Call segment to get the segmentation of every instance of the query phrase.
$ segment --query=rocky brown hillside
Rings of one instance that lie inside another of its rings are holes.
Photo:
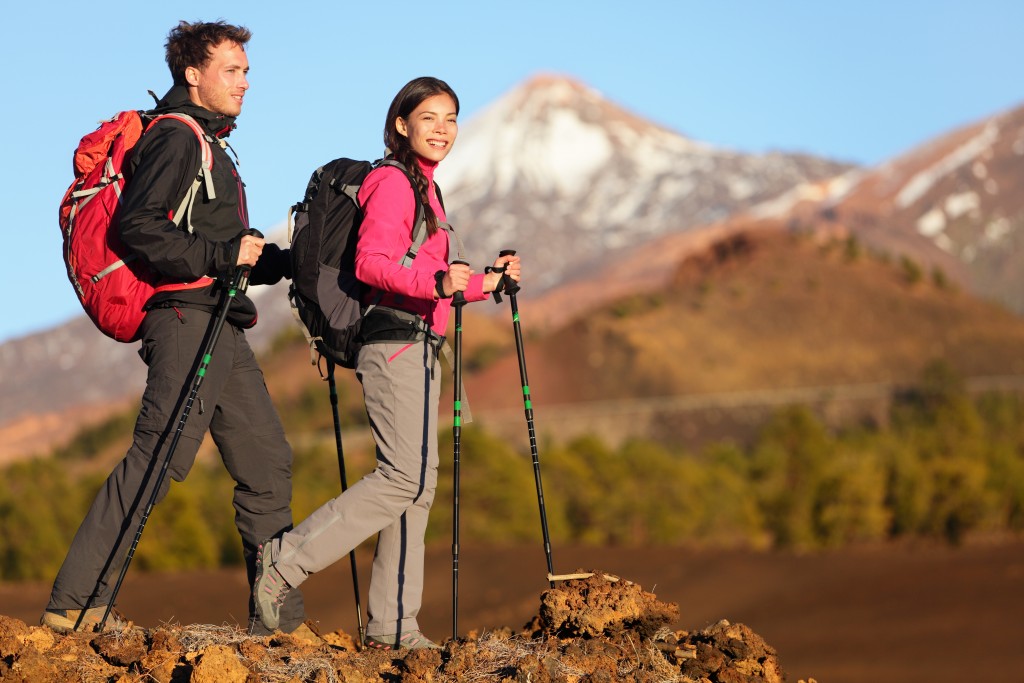
[[[859,236],[862,240],[899,254],[910,254],[920,262],[938,265],[965,282],[974,293],[1003,303],[1018,313],[1024,311],[1024,276],[1021,264],[1024,235],[1024,195],[1019,191],[1024,177],[1024,107],[1017,107],[938,137],[872,169],[855,171],[826,183],[804,185],[784,199],[761,206],[761,212],[819,227],[841,228]]]
[[[1024,321],[1005,308],[978,299],[958,287],[940,270],[930,270],[920,263],[875,252],[859,241],[822,234],[793,232],[776,222],[765,222],[726,229],[673,265],[654,261],[646,273],[658,272],[658,288],[638,288],[614,302],[577,314],[573,320],[529,342],[531,389],[549,404],[628,398],[643,398],[879,382],[910,382],[928,362],[942,358],[966,377],[1023,373]],[[466,383],[480,406],[515,407],[518,397],[506,390],[516,370],[515,355],[504,357]],[[523,328],[548,311],[531,303],[523,305]],[[641,256],[623,262],[634,272],[643,272],[648,258]],[[677,246],[667,241],[662,246],[667,251]]]
[[[446,641],[441,649],[397,652],[357,651],[349,634],[339,631],[323,635],[324,644],[313,645],[291,636],[251,637],[233,627],[167,625],[148,630],[129,626],[122,631],[57,635],[43,627],[31,627],[18,620],[0,615],[0,680],[23,682],[115,681],[119,683],[154,681],[160,683],[255,682],[322,683],[388,681],[427,682],[462,681],[598,682],[611,681],[673,681],[696,683],[782,682],[785,678],[775,650],[746,626],[723,621],[697,632],[671,630],[680,613],[676,604],[662,602],[635,583],[600,571],[580,572],[541,594],[538,614],[520,630],[502,629]]]

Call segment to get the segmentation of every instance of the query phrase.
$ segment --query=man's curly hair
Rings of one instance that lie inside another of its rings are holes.
[[[244,47],[251,37],[251,31],[245,27],[232,25],[223,21],[190,23],[182,20],[178,25],[169,32],[166,45],[166,60],[175,84],[186,85],[185,72],[187,67],[203,68],[210,62],[212,50],[225,41]]]

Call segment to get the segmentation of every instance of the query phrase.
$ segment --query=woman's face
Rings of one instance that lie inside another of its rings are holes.
[[[425,99],[406,119],[398,117],[396,121],[396,130],[409,140],[412,150],[422,158],[436,163],[444,159],[454,144],[458,131],[457,114],[454,100],[448,94],[438,94]]]

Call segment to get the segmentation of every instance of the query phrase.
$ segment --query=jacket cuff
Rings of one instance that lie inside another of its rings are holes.
[[[443,280],[447,272],[443,270],[439,270],[434,274],[435,284],[435,291],[439,299],[444,299],[451,298],[452,294],[446,294],[443,285]]]
[[[292,279],[290,249],[282,249],[275,243],[267,242],[261,255],[250,275],[250,284],[257,285],[261,284],[272,285],[277,283],[283,278]]]
[[[222,242],[216,243],[215,250],[215,256],[213,266],[216,273],[223,275],[232,275],[236,268],[240,250],[240,239],[233,239],[226,242]]]

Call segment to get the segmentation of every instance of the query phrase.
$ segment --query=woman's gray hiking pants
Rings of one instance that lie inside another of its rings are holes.
[[[198,366],[197,361],[212,315],[197,309],[156,309],[148,313],[142,325],[143,339],[139,353],[148,366],[147,383],[129,451],[101,488],[73,540],[67,556],[55,580],[48,609],[81,609],[96,590],[91,606],[107,605],[115,582],[149,500]],[[241,329],[225,324],[157,499],[165,497],[172,479],[182,482],[191,468],[204,435],[208,429],[235,484],[233,500],[236,525],[241,536],[250,587],[255,577],[255,547],[267,538],[291,528],[291,450],[264,383],[263,375]],[[301,593],[292,590],[281,612],[281,631],[291,632],[305,619]],[[249,601],[249,629],[256,634],[268,633],[256,616],[250,592]],[[151,515],[158,516],[163,512],[157,504]],[[147,542],[143,533],[139,547]]]
[[[392,636],[418,629],[417,617],[422,601],[424,563],[424,536],[437,482],[438,453],[437,436],[437,414],[440,391],[440,367],[435,379],[436,354],[427,343],[386,342],[363,345],[358,358],[357,375],[363,386],[365,404],[376,444],[377,468],[339,496],[326,503],[271,546],[273,564],[292,587],[300,585],[308,576],[333,564],[373,534],[379,532],[369,591],[367,636]]]

